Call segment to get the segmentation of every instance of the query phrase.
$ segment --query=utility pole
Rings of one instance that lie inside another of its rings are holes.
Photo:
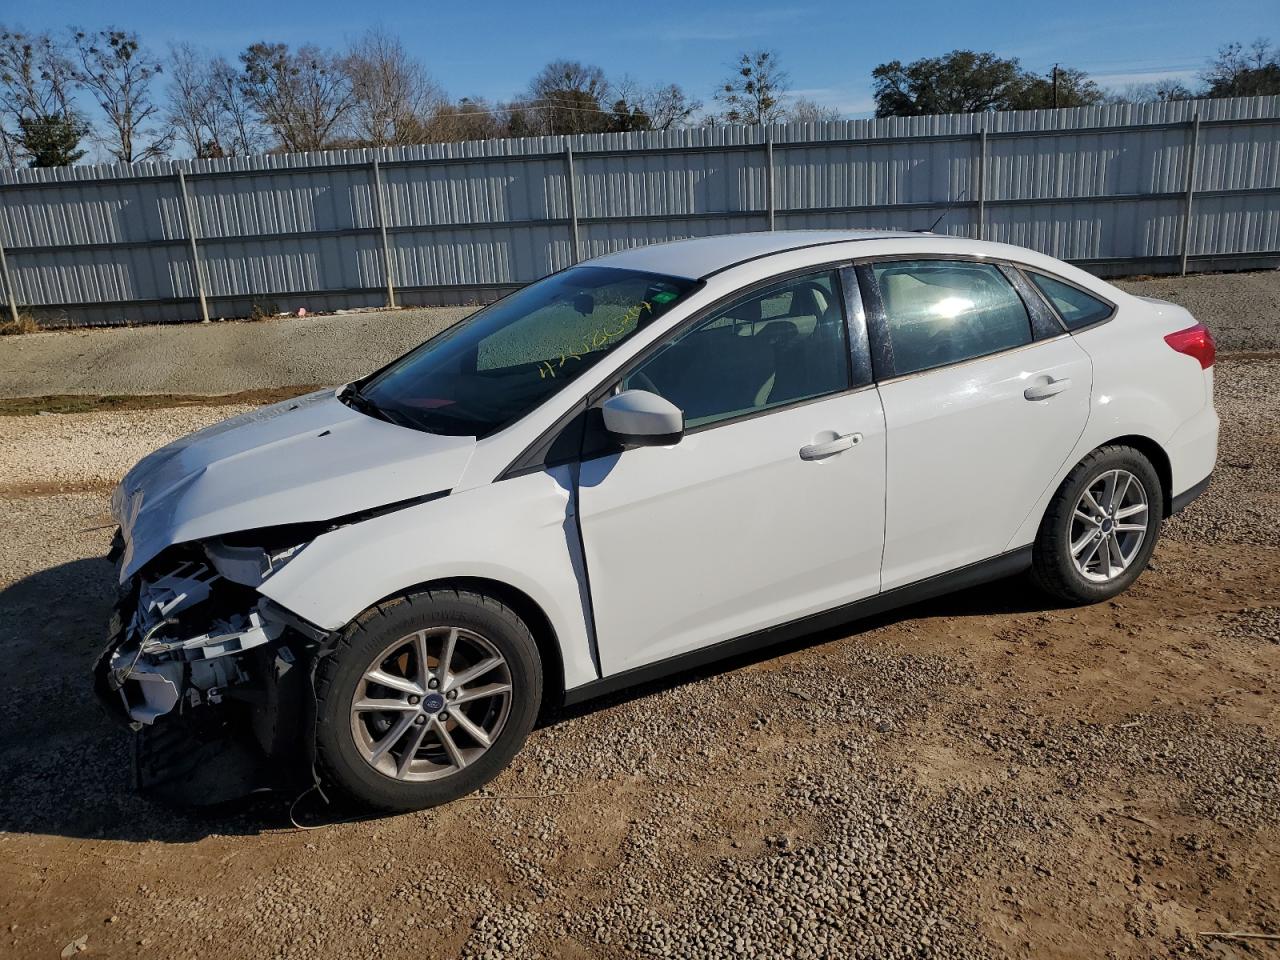
[[[1052,70],[1052,104],[1053,108],[1058,108],[1058,72],[1059,68],[1057,63],[1055,63]]]

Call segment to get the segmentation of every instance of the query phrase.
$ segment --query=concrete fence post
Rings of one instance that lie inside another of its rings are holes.
[[[7,263],[3,242],[0,240],[0,281],[4,286],[11,319],[15,326],[18,324],[18,312],[15,292]]]
[[[1188,158],[1187,175],[1181,235],[1180,275],[1186,276],[1190,242],[1191,226],[1194,198],[1200,123],[1200,116],[1197,110],[1190,123],[1190,133],[1188,147]]]
[[[986,236],[985,211],[986,199],[986,171],[988,148],[987,129],[984,121],[978,132],[979,154],[978,152],[976,193],[977,217],[976,231],[978,240],[984,240]]]
[[[765,183],[767,222],[767,229],[773,232],[776,228],[776,188],[774,158],[774,143],[772,126],[766,132],[765,148],[766,164],[766,179]]]
[[[185,230],[189,244],[189,251],[193,276],[193,284],[198,295],[202,320],[208,322],[210,318],[208,309],[204,275],[202,264],[198,249],[195,222],[195,212],[192,206],[184,172],[180,167],[176,172],[180,191]]]
[[[387,218],[379,159],[375,155],[372,161],[372,178],[373,206],[380,233],[385,285],[387,294],[387,308],[396,308],[396,300],[393,267],[387,229]]]
[[[577,200],[574,158],[572,147],[566,147],[564,154],[566,182],[566,203],[570,221],[571,239],[571,261],[574,265],[580,261],[581,255]]]

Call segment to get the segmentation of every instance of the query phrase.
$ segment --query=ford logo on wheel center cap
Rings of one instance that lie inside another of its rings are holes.
[[[438,693],[430,693],[423,699],[422,706],[424,711],[430,713],[435,713],[444,708],[445,701],[444,697]]]

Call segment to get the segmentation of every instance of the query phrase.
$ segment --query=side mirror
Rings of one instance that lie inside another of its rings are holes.
[[[610,436],[625,447],[666,446],[679,442],[684,432],[683,412],[668,400],[654,393],[637,389],[628,389],[606,400],[601,406],[604,425]]]

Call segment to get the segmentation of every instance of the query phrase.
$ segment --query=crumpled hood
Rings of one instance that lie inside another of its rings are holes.
[[[191,434],[151,453],[131,469],[113,494],[112,509],[126,542],[120,570],[122,582],[170,545],[256,528],[326,520],[450,489],[458,482],[475,446],[474,438],[435,435],[401,427],[362,414],[339,401],[334,390],[326,390],[243,414]]]

